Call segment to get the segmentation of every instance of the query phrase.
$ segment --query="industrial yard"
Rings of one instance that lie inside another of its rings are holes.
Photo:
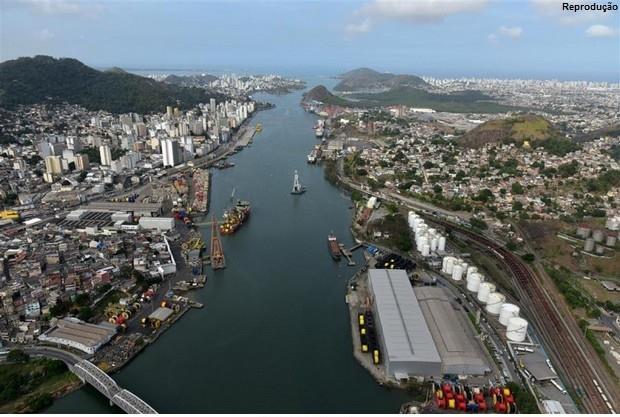
[[[536,409],[572,413],[578,410],[553,363],[555,357],[541,346],[541,337],[527,320],[530,305],[523,305],[513,292],[502,290],[503,279],[494,280],[485,267],[474,265],[471,260],[448,242],[442,228],[429,226],[422,217],[410,211],[406,220],[415,244],[407,265],[400,260],[397,267],[393,259],[403,259],[371,244],[364,244],[367,265],[349,281],[346,299],[350,313],[354,355],[379,383],[406,387],[409,380],[424,380],[436,384],[427,393],[425,402],[413,403],[412,407],[441,408],[465,411],[492,409],[499,413],[511,412],[520,409],[514,398],[501,393],[504,386],[515,383],[523,387],[518,397],[528,390],[537,401]],[[374,198],[357,213],[362,216],[353,229],[358,235],[378,205]],[[606,397],[600,386],[589,384],[604,402]],[[368,313],[373,324],[368,338]],[[449,381],[449,398],[442,382]],[[483,393],[492,402],[478,401]],[[379,350],[379,363],[375,361],[374,350]],[[465,394],[476,389],[479,395]]]

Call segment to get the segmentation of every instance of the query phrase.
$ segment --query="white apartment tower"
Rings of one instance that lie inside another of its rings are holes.
[[[106,166],[110,166],[112,161],[111,151],[109,146],[107,145],[101,145],[99,149],[100,149],[100,159],[101,165]]]
[[[171,139],[164,139],[161,144],[163,159],[163,166],[175,166],[181,162],[181,155],[179,143],[178,141]]]

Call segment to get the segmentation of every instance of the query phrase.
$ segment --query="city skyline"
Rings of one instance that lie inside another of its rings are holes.
[[[618,82],[620,61],[617,51],[620,47],[617,11],[562,11],[562,1],[534,0],[505,3],[482,0],[420,0],[413,2],[387,0],[328,2],[323,1],[201,2],[166,3],[118,2],[49,1],[10,0],[3,3],[2,45],[0,55],[1,61],[39,54],[76,58],[98,68],[116,66],[129,69],[276,71],[280,72],[333,74],[364,65],[382,71],[410,73],[442,77],[468,76],[510,78],[574,79]]]

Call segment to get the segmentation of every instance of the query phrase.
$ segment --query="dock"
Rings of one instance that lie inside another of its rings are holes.
[[[218,226],[214,215],[212,218],[211,238],[210,257],[212,269],[216,270],[225,268],[226,266],[225,258],[221,242],[219,238],[218,231]]]
[[[340,243],[339,245],[341,253],[347,260],[348,264],[348,266],[355,266],[356,264],[354,260],[353,262],[352,255],[352,251],[348,249],[345,248],[344,244]]]
[[[237,146],[246,147],[247,147],[249,143],[250,143],[256,132],[256,127],[252,126],[247,126],[241,134],[241,136],[238,142],[237,141]]]

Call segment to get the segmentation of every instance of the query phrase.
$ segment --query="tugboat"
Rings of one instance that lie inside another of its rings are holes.
[[[327,238],[328,248],[330,252],[330,254],[335,261],[340,261],[341,257],[341,250],[336,237],[333,233],[330,233]]]
[[[306,187],[302,186],[299,181],[299,177],[296,169],[294,173],[293,188],[292,186],[291,194],[299,195],[305,193],[306,189]]]
[[[238,229],[249,217],[251,209],[250,203],[246,201],[238,201],[235,206],[225,211],[224,215],[223,222],[219,227],[219,230],[222,235],[226,235],[235,233]]]

